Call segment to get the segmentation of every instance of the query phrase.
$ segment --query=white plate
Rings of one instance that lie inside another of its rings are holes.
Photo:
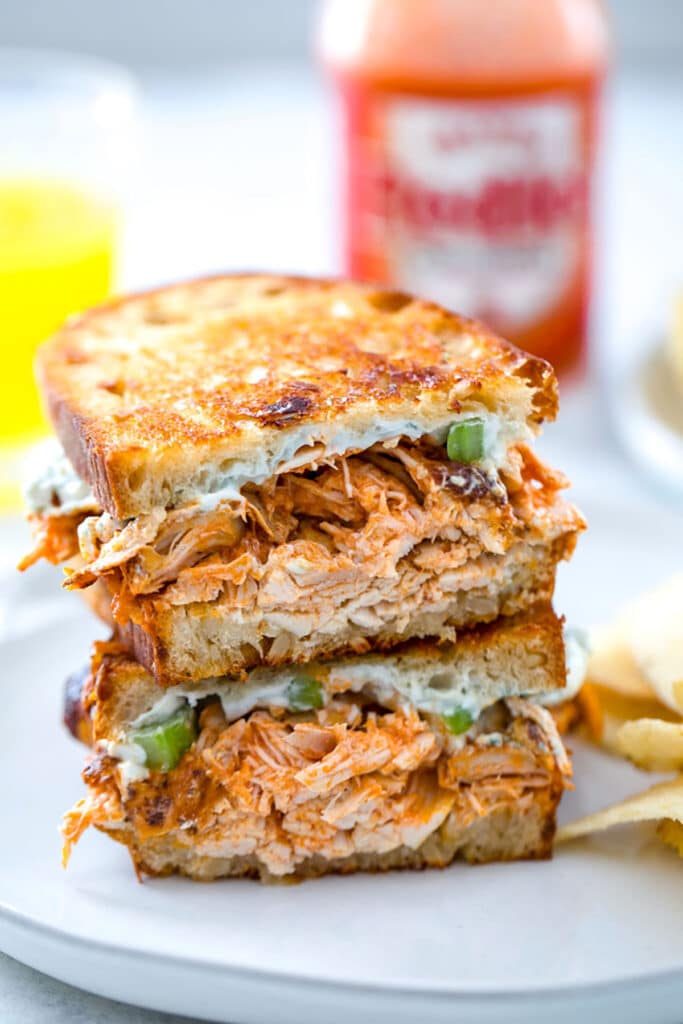
[[[80,795],[81,750],[59,726],[62,679],[82,662],[96,629],[74,598],[55,594],[56,582],[45,569],[12,583],[12,608],[0,653],[3,689],[0,757],[3,785],[0,855],[0,947],[14,957],[67,982],[116,999],[213,1020],[266,1024],[334,1024],[352,1019],[411,1024],[452,1021],[575,1021],[679,1023],[683,1001],[683,864],[646,831],[616,833],[560,850],[552,862],[453,868],[443,871],[323,879],[293,887],[264,887],[243,880],[201,886],[177,878],[137,883],[125,850],[95,832],[84,836],[66,873],[60,869],[56,824],[62,811]],[[598,466],[593,484],[587,477],[579,497],[593,524],[570,569],[562,570],[557,604],[575,620],[595,621],[625,597],[673,571],[672,555],[680,551],[681,519],[677,514],[626,499]],[[583,749],[576,755],[576,791],[567,795],[562,812],[565,818],[604,804],[644,786],[645,779],[626,765]]]

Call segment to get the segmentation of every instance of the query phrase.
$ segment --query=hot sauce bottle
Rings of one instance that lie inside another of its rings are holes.
[[[590,292],[592,244],[591,191],[596,146],[598,98],[609,52],[606,14],[598,0],[326,0],[321,23],[320,48],[336,87],[343,121],[343,198],[344,268],[352,277],[388,283],[430,297],[457,311],[479,317],[524,348],[550,359],[559,371],[578,366],[584,351]]]

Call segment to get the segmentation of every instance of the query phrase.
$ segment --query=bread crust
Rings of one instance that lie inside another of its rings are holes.
[[[451,812],[441,827],[416,849],[403,846],[385,853],[357,853],[349,857],[329,859],[319,856],[310,857],[296,868],[294,872],[283,877],[272,875],[254,855],[225,858],[205,856],[179,846],[170,839],[165,838],[136,841],[130,829],[124,828],[108,829],[96,826],[115,840],[127,846],[138,873],[156,877],[180,874],[198,881],[215,881],[222,878],[248,878],[267,883],[288,884],[329,874],[347,875],[359,872],[379,873],[391,870],[420,870],[428,868],[445,868],[458,859],[471,864],[550,859],[556,827],[556,811],[565,786],[558,773],[549,785],[528,791],[512,810],[505,806],[464,825],[457,812]]]
[[[534,428],[557,413],[557,381],[548,363],[518,350],[480,324],[413,297],[358,283],[245,273],[206,278],[116,300],[71,321],[39,351],[37,376],[53,425],[76,471],[88,482],[105,511],[123,519],[157,507],[177,504],[187,492],[234,462],[274,448],[283,433],[310,426],[310,437],[325,423],[362,433],[380,418],[429,423],[456,413],[472,403]]]

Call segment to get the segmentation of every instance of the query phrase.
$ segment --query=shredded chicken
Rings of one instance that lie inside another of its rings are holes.
[[[537,787],[560,785],[568,766],[559,762],[554,723],[547,712],[529,715],[519,702],[500,706],[497,713],[505,717],[504,733],[471,735],[456,744],[439,723],[430,723],[414,712],[377,712],[350,702],[336,701],[318,712],[294,717],[261,710],[228,725],[218,703],[211,704],[201,713],[199,738],[170,774],[152,773],[146,781],[124,785],[111,758],[95,753],[84,775],[90,793],[63,820],[66,855],[88,824],[110,831],[129,845],[135,860],[147,843],[165,837],[206,857],[254,856],[272,875],[288,875],[307,857],[339,858],[360,852],[383,853],[404,846],[416,849],[454,813],[461,825],[520,800]]]
[[[518,719],[526,720],[536,727],[532,734],[543,741],[552,753],[562,773],[566,775],[571,775],[571,764],[560,737],[557,724],[549,710],[531,700],[527,700],[519,697],[509,697],[506,702],[511,713]]]
[[[518,541],[546,541],[578,523],[556,507],[556,493],[565,481],[542,466],[530,452],[518,453],[519,477],[506,478],[512,500],[477,468],[449,463],[438,450],[413,442],[377,446],[364,453],[340,459],[314,473],[286,473],[258,487],[245,486],[242,503],[226,503],[211,512],[203,512],[198,504],[139,517],[119,527],[108,515],[86,519],[79,529],[83,568],[70,573],[64,585],[73,588],[88,586],[101,575],[108,576],[118,597],[119,621],[123,621],[138,597],[162,593],[165,601],[174,605],[225,598],[238,609],[253,605],[256,593],[264,606],[288,605],[304,591],[318,599],[329,589],[339,595],[346,578],[352,591],[357,589],[358,572],[368,579],[392,579],[405,555],[419,549],[427,559],[431,545],[438,562],[446,548],[447,566],[454,569],[482,555],[500,555]]]
[[[41,516],[33,513],[29,518],[34,537],[34,547],[18,564],[19,571],[24,571],[43,558],[52,564],[57,565],[68,560],[79,553],[79,547],[77,530],[83,514],[68,514],[57,516]]]
[[[68,864],[72,850],[85,831],[91,826],[97,826],[106,822],[108,828],[113,829],[123,821],[124,816],[120,799],[112,784],[111,776],[108,777],[109,786],[100,784],[91,788],[85,798],[78,801],[74,807],[63,816],[61,829],[63,840],[62,863],[65,868]]]

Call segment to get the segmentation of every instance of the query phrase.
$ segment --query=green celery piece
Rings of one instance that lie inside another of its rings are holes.
[[[472,417],[452,424],[448,432],[446,448],[449,460],[466,464],[474,463],[482,460],[485,454],[484,439],[485,426],[484,421],[481,417]]]
[[[448,730],[454,735],[459,735],[467,731],[474,721],[472,714],[464,708],[459,708],[451,712],[443,715],[444,722]]]
[[[145,751],[147,767],[152,770],[169,771],[176,766],[185,752],[195,740],[197,733],[195,713],[188,705],[177,711],[165,721],[138,728],[130,733],[129,739],[141,747]]]
[[[325,702],[323,690],[320,684],[315,680],[304,675],[298,675],[291,680],[287,689],[287,697],[290,708],[295,711],[302,711],[322,708]]]

